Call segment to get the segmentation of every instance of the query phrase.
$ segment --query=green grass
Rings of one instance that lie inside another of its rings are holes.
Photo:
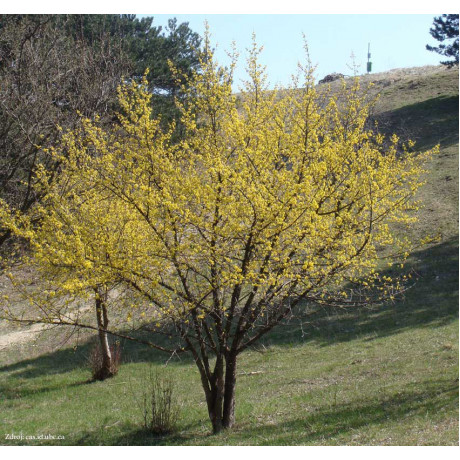
[[[254,348],[242,354],[239,361],[237,389],[236,426],[230,431],[212,436],[198,373],[190,357],[171,359],[165,369],[166,356],[130,343],[122,343],[124,362],[117,377],[104,382],[87,383],[90,375],[85,362],[93,335],[86,333],[71,336],[63,345],[68,330],[56,329],[43,332],[35,340],[0,351],[1,444],[134,445],[458,445],[458,94],[458,71],[442,71],[425,76],[410,76],[386,87],[376,115],[387,122],[385,129],[403,128],[416,134],[419,146],[426,149],[441,141],[441,153],[430,163],[427,182],[419,197],[425,205],[418,224],[409,229],[413,237],[429,233],[440,233],[441,241],[411,254],[409,265],[417,274],[415,283],[402,300],[373,309],[335,312],[322,315],[309,324],[296,321],[281,326]],[[149,365],[171,374],[177,382],[177,398],[182,407],[177,432],[157,438],[143,430],[140,404]],[[6,433],[28,435],[63,435],[65,440],[45,441],[5,440]]]
[[[265,340],[264,345],[241,355],[237,392],[237,426],[231,432],[212,437],[197,371],[190,359],[170,362],[167,369],[178,381],[177,395],[183,406],[177,434],[157,439],[143,431],[140,403],[146,368],[151,365],[162,369],[164,358],[154,352],[125,347],[125,358],[134,360],[122,366],[118,376],[107,382],[87,383],[89,372],[83,365],[88,346],[81,346],[76,351],[65,349],[6,366],[2,370],[2,412],[4,432],[65,435],[65,444],[192,444],[258,444],[360,444],[456,444],[458,436],[458,340],[454,293],[436,289],[436,278],[431,273],[426,275],[425,302],[420,304],[415,289],[406,301],[374,311],[324,318],[309,327],[304,325],[304,338],[298,324],[287,325]],[[451,273],[447,282],[455,285],[455,273]]]

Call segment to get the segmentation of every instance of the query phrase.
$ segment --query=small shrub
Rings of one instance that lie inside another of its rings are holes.
[[[88,365],[91,371],[92,378],[95,380],[104,380],[117,374],[121,360],[121,350],[119,342],[115,342],[117,343],[110,345],[111,359],[111,364],[109,369],[105,369],[103,365],[103,356],[100,344],[98,343],[93,346],[90,350],[88,358]]]
[[[142,397],[142,404],[144,428],[157,435],[162,435],[170,433],[175,430],[177,421],[179,416],[179,406],[175,396],[175,385],[173,379],[169,376],[161,376],[158,372],[150,370],[146,383]]]

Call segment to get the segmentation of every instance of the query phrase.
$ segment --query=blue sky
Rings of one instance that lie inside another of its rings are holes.
[[[348,67],[352,61],[350,57],[353,52],[361,74],[366,72],[367,46],[370,41],[374,73],[402,67],[409,67],[438,64],[441,56],[426,50],[424,45],[436,43],[428,33],[436,14],[380,14],[366,15],[300,14],[296,15],[282,14],[278,15],[212,14],[149,14],[138,16],[154,16],[154,24],[166,26],[169,18],[176,17],[179,22],[189,22],[191,28],[202,36],[205,20],[209,22],[213,43],[218,45],[216,55],[219,62],[223,64],[229,61],[225,52],[234,40],[240,53],[239,66],[236,75],[236,81],[244,77],[244,50],[250,45],[252,31],[256,33],[258,44],[265,46],[261,60],[266,65],[271,85],[276,83],[287,84],[291,75],[296,69],[297,62],[303,58],[302,31],[306,35],[313,63],[317,65],[317,78],[336,71],[348,75],[354,72]]]

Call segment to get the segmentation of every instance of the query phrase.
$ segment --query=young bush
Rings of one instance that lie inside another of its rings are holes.
[[[95,344],[91,349],[88,358],[88,365],[91,371],[92,378],[95,380],[104,380],[110,377],[114,376],[118,373],[121,360],[121,351],[119,343],[117,342],[110,346],[110,361],[108,366],[106,365],[103,352],[100,343]]]
[[[143,421],[145,429],[156,435],[162,435],[174,432],[179,415],[179,406],[175,394],[175,384],[170,376],[161,376],[158,372],[150,371],[147,380],[142,398]]]

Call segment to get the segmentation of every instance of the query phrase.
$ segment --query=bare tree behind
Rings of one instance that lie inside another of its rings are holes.
[[[46,147],[55,143],[60,135],[60,128],[73,128],[79,119],[79,114],[92,118],[97,115],[106,120],[116,101],[116,89],[120,82],[122,75],[128,72],[129,60],[125,58],[121,44],[101,34],[97,45],[66,33],[66,25],[73,19],[66,15],[0,15],[0,198],[4,200],[14,209],[27,211],[39,197],[33,187],[36,169],[42,165],[48,170],[57,171],[59,165],[46,154]],[[0,249],[10,235],[9,231],[3,228],[0,221]]]

